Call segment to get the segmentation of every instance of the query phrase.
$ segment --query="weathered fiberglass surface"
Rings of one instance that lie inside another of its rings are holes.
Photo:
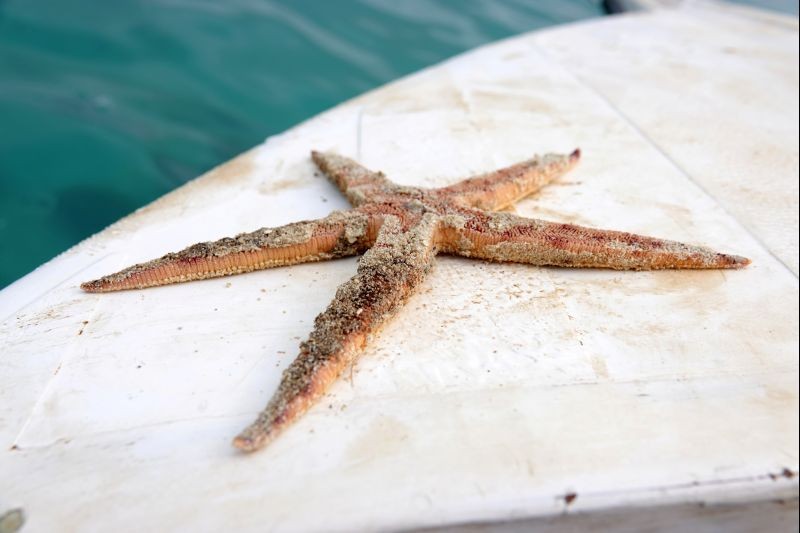
[[[723,58],[765,75],[736,79],[724,135],[746,135],[762,106],[772,128],[790,133],[781,139],[751,135],[752,149],[773,149],[770,169],[754,165],[747,185],[764,192],[746,197],[779,218],[789,216],[773,198],[797,179],[796,113],[776,114],[757,96],[767,82],[779,99],[797,85],[797,23],[731,8],[694,6],[677,12],[644,14],[570,26],[496,43],[358,98],[268,141],[124,219],[0,293],[3,347],[0,357],[0,509],[24,508],[28,530],[239,529],[318,530],[393,529],[541,517],[655,506],[796,500],[798,460],[798,284],[785,227],[759,225],[758,210],[740,210],[741,197],[718,185],[704,158],[726,162],[739,147],[701,129],[687,131],[704,150],[686,150],[686,138],[676,140],[679,102],[667,102],[657,124],[633,92],[657,90],[639,77],[617,86],[603,76],[650,46],[659,51],[661,68],[700,56],[709,68],[685,98],[727,81],[735,69],[715,69]],[[442,257],[424,286],[323,400],[263,452],[242,456],[229,441],[263,407],[308,330],[340,284],[355,272],[355,259],[304,265],[137,292],[91,295],[80,293],[78,283],[201,240],[326,214],[347,205],[336,189],[313,171],[309,149],[335,149],[408,184],[440,185],[541,152],[583,149],[582,164],[559,183],[518,205],[517,213],[698,243],[754,259],[743,271],[625,273],[492,264]],[[615,54],[596,54],[609,70],[600,71],[580,58],[587,47],[612,35],[629,45]],[[730,54],[710,38],[696,39],[698,18],[739,53]],[[773,72],[773,53],[794,58]],[[775,504],[776,513],[796,513],[796,506]],[[737,97],[752,102],[744,111]]]

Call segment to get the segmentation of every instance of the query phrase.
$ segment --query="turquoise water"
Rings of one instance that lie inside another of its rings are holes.
[[[0,287],[6,285],[57,254],[128,213],[266,138],[350,97],[475,46],[532,29],[602,15],[600,0],[299,0],[285,1],[151,0],[0,0]]]
[[[758,8],[774,11],[783,14],[792,15],[796,17],[800,11],[800,7],[797,0],[730,0],[736,3]]]

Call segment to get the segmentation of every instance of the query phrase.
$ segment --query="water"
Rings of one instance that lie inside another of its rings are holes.
[[[294,0],[290,1],[88,0],[0,0],[0,288],[106,225],[266,138],[357,94],[481,44],[540,27],[602,15],[601,2],[586,0]]]
[[[729,0],[735,3],[746,5],[746,6],[759,8],[797,17],[800,11],[798,3],[798,0]]]

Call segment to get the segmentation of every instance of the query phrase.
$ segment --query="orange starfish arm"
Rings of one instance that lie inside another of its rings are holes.
[[[277,390],[256,421],[234,439],[234,445],[245,451],[254,451],[263,447],[304,412],[325,392],[346,366],[354,361],[367,341],[394,313],[420,284],[432,266],[434,255],[433,243],[438,224],[436,217],[427,215],[406,232],[397,216],[385,216],[374,246],[361,258],[356,275],[339,288],[334,299],[325,311],[315,319],[315,326],[308,340],[301,344],[300,354],[284,372]]]
[[[372,217],[355,210],[342,212],[335,212],[322,220],[298,222],[275,228],[262,228],[257,231],[215,241],[196,244],[176,253],[171,253],[157,259],[129,267],[116,273],[82,284],[81,288],[88,292],[105,292],[129,289],[136,289],[242,273],[274,267],[354,255],[365,250],[371,245],[375,232],[370,230]]]
[[[343,193],[352,205],[357,206],[367,202],[377,194],[389,192],[394,188],[393,184],[388,180],[382,172],[375,172],[368,169],[351,159],[331,152],[324,153],[316,151],[311,151],[312,158],[315,163]]]
[[[469,178],[450,186],[438,189],[437,192],[444,195],[450,200],[461,205],[488,210],[498,210],[504,208],[542,188],[574,167],[580,158],[580,150],[576,149],[570,155],[547,154],[498,170]]]
[[[719,253],[704,247],[617,231],[610,231],[524,218],[507,213],[465,212],[466,216],[453,215],[449,217],[447,227],[442,230],[442,250],[454,254],[491,260],[569,267],[590,267],[626,270],[742,268],[751,262],[748,258]]]

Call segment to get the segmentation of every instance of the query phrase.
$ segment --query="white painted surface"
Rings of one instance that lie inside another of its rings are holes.
[[[707,32],[729,31],[730,45],[749,54],[756,45],[745,28],[762,23],[730,8],[699,8],[607,19],[531,34],[489,46],[360,97],[287,132],[152,204],[64,254],[0,293],[0,376],[0,510],[24,507],[28,531],[69,530],[324,530],[389,529],[498,521],[669,504],[750,502],[797,498],[797,479],[781,473],[798,471],[798,280],[774,242],[797,241],[797,228],[778,224],[762,230],[754,221],[760,210],[740,207],[741,196],[718,187],[702,162],[672,136],[684,116],[665,108],[662,125],[652,125],[639,97],[614,103],[599,72],[621,71],[649,49],[678,61],[707,60],[711,90],[732,99],[721,80],[738,69],[716,69],[727,53],[696,37],[698,16]],[[351,374],[297,424],[261,453],[241,456],[229,440],[263,407],[316,315],[355,269],[355,259],[298,266],[137,292],[87,296],[77,283],[189,244],[256,228],[324,215],[347,204],[331,184],[316,175],[307,154],[311,148],[339,150],[403,183],[435,186],[547,151],[567,151],[579,145],[586,154],[580,167],[555,186],[518,205],[517,213],[700,243],[754,259],[746,271],[626,273],[500,265],[443,257],[421,291],[370,346]],[[772,215],[785,181],[769,168],[752,163],[754,176],[767,192],[747,198]],[[763,144],[794,157],[792,181],[797,180],[797,142],[753,135],[754,150]],[[794,42],[795,77],[769,79],[770,85],[796,94],[797,25],[780,28]],[[797,132],[796,113],[777,114],[765,105],[766,127]],[[703,134],[707,157],[728,162],[728,142]],[[742,136],[753,128],[751,113],[735,113],[725,132]],[[612,54],[601,49],[603,36],[615,35],[628,44]],[[635,77],[625,91],[655,91],[650,80]],[[760,48],[749,56],[754,66],[774,59]],[[608,67],[597,70],[581,57],[595,57]],[[753,81],[754,107],[764,102]],[[696,92],[687,88],[682,101],[692,101]]]

